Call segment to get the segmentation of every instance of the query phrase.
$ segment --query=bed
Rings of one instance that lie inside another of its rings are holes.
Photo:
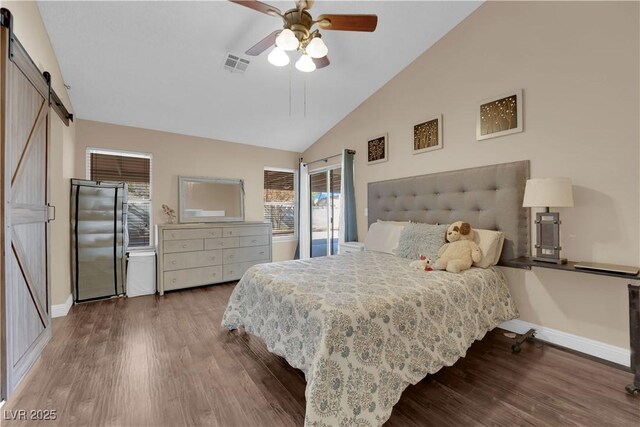
[[[290,365],[303,371],[307,380],[305,426],[378,426],[386,421],[404,389],[464,356],[473,342],[504,321],[516,318],[518,314],[502,274],[498,268],[473,268],[459,274],[435,271],[427,272],[410,268],[410,260],[383,253],[365,251],[337,256],[259,265],[248,270],[235,288],[223,317],[222,326],[230,330],[241,328],[263,339],[270,351],[285,358]],[[529,170],[528,162],[511,163],[369,184],[369,222],[379,219],[399,221],[448,222],[458,219],[470,222],[475,226],[502,230],[506,239],[499,264],[508,265],[508,261],[528,252],[528,212],[521,207],[524,187]]]

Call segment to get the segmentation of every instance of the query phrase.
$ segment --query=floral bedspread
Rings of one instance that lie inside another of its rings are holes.
[[[518,317],[518,313],[501,272],[494,268],[485,269],[473,268],[459,274],[437,271],[428,272],[409,268],[409,260],[386,254],[373,252],[360,252],[337,256],[257,265],[248,270],[232,293],[221,326],[231,330],[244,327],[246,331],[262,338],[270,351],[285,358],[290,365],[303,371],[307,380],[305,426],[378,426],[386,421],[404,389],[464,356],[470,345],[502,322]]]

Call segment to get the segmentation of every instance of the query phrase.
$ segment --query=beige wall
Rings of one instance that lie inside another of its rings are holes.
[[[51,297],[53,305],[62,304],[67,300],[71,289],[69,254],[69,180],[74,174],[74,165],[73,158],[75,139],[75,127],[73,123],[67,128],[52,109],[50,152],[51,203],[56,206],[57,220],[52,222],[51,231],[52,250],[51,257]],[[12,11],[14,20],[13,24],[15,33],[40,70],[49,71],[52,77],[52,86],[67,108],[72,111],[71,105],[56,57],[35,2],[27,1],[3,1],[1,6]]]
[[[263,173],[264,167],[296,168],[299,153],[271,149],[170,133],[82,120],[77,121],[77,140],[75,156],[75,167],[78,177],[85,178],[86,162],[86,151],[87,147],[134,151],[152,154],[152,173],[153,223],[165,223],[166,219],[162,211],[162,204],[166,204],[178,211],[178,177],[181,175],[245,179],[245,220],[250,221],[263,221]],[[285,241],[273,243],[273,260],[292,260],[295,249],[296,241]]]
[[[561,209],[563,254],[572,259],[635,265],[639,264],[639,47],[639,3],[488,2],[481,7],[330,131],[303,154],[309,160],[336,153],[343,148],[356,148],[356,197],[360,240],[365,237],[367,220],[364,215],[367,182],[525,159],[530,159],[532,177],[568,176],[575,185],[575,208]],[[625,348],[629,348],[626,284],[624,280],[537,269],[531,272],[504,268],[521,314],[521,319]],[[518,88],[524,89],[524,122],[525,132],[479,142],[474,139],[477,102]],[[443,116],[444,149],[412,156],[412,124],[441,112]],[[389,132],[389,162],[370,166],[366,164],[366,139],[385,132]]]

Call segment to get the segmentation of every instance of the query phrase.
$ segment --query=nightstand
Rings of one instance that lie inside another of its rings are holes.
[[[343,254],[347,253],[358,252],[364,251],[364,243],[362,242],[345,242],[339,244],[339,254]]]
[[[552,269],[564,271],[598,275],[626,279],[628,283],[629,313],[630,339],[630,349],[631,355],[630,366],[633,373],[634,371],[634,379],[633,383],[626,386],[626,391],[631,394],[640,394],[640,275],[633,275],[597,270],[592,270],[576,269],[575,265],[580,263],[573,261],[569,261],[565,264],[546,263],[534,260],[528,257],[522,257],[511,260],[510,264],[515,267],[530,269],[534,267]]]

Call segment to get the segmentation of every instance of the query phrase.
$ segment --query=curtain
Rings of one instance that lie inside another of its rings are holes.
[[[356,210],[354,180],[354,156],[355,152],[351,150],[346,149],[343,151],[342,162],[341,199],[340,200],[341,205],[340,216],[340,224],[339,243],[356,241],[358,240],[357,233]]]
[[[298,245],[296,249],[296,253],[293,259],[306,259],[310,258],[311,245],[310,222],[310,190],[308,166],[301,162],[299,166],[299,190],[298,213]]]

